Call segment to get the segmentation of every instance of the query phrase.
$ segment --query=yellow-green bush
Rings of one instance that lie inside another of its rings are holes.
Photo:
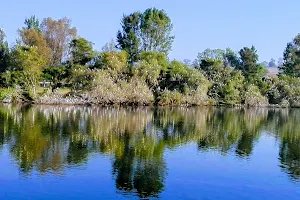
[[[250,84],[252,85],[249,85],[246,92],[245,93],[245,105],[250,106],[267,106],[268,104],[268,99],[262,95],[261,94],[259,88],[257,86]]]
[[[93,103],[102,104],[126,104],[147,105],[154,103],[154,97],[152,91],[148,87],[146,83],[141,80],[137,77],[134,77],[129,80],[115,80],[107,70],[103,70],[98,72],[97,73],[95,81],[93,82],[93,86],[91,90],[87,92],[91,98]]]

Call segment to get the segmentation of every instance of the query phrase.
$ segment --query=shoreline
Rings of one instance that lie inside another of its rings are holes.
[[[127,103],[108,103],[110,104],[100,103],[85,102],[79,103],[62,103],[64,102],[56,103],[58,102],[52,103],[45,103],[32,101],[12,102],[8,102],[0,101],[1,104],[14,105],[30,106],[35,105],[56,106],[89,106],[110,107],[140,107],[161,108],[174,108],[178,107],[179,108],[204,107],[212,107],[219,108],[217,107],[228,108],[279,108],[283,109],[300,108],[300,107],[292,106],[282,106],[274,104],[264,105],[250,106],[242,104],[229,105],[227,104],[215,104],[217,105],[211,104],[192,105],[190,104],[173,104],[165,105],[151,104],[147,104]]]

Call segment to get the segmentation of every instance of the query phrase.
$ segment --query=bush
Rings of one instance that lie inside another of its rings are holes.
[[[0,90],[0,101],[4,102],[5,103],[11,103],[16,102],[14,103],[21,102],[23,99],[23,94],[22,96],[23,91],[22,90],[19,86],[14,87],[16,88],[5,88]]]
[[[157,60],[152,60],[148,61],[141,61],[136,64],[132,71],[133,76],[137,76],[145,82],[147,83],[150,88],[156,87],[158,85],[159,81],[159,79],[158,81],[162,68],[162,66],[160,66]]]
[[[165,91],[161,92],[157,100],[157,104],[161,106],[164,105],[180,105],[184,102],[183,97],[183,96],[180,92],[176,91],[163,90]]]
[[[93,80],[94,81],[96,74],[96,70],[93,70],[87,69],[85,66],[75,65],[70,69],[70,79],[69,81],[72,89],[75,93],[80,90],[90,90],[92,85]]]
[[[284,105],[285,107],[288,105],[294,107],[300,107],[300,78],[295,78],[286,76],[282,76],[273,80],[273,84],[267,94],[269,99],[270,99],[270,103],[275,104]]]
[[[249,85],[245,94],[245,105],[250,106],[266,106],[268,105],[268,101],[267,98],[262,95],[261,94],[259,88],[257,86],[250,84],[252,85]]]
[[[152,91],[150,90],[145,82],[137,77],[133,77],[129,80],[120,80],[116,81],[107,70],[97,72],[95,81],[93,82],[93,86],[90,92],[88,92],[91,98],[93,103],[100,104],[126,104],[147,105],[154,103],[154,97]]]
[[[198,90],[193,90],[185,93],[181,93],[175,90],[174,91],[166,90],[163,91],[159,93],[156,101],[158,101],[156,103],[161,106],[164,105],[178,106],[181,105],[201,105],[214,104],[214,103],[210,101],[207,97],[206,93],[199,88]]]

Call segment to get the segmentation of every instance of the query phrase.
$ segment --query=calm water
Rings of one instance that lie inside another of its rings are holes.
[[[182,199],[300,199],[300,109],[236,109],[214,108],[178,108],[174,109],[134,108],[66,107],[44,106],[23,107],[0,105],[0,199],[137,199],[141,198]]]

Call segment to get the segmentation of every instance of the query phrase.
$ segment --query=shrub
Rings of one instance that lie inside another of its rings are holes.
[[[264,106],[268,105],[268,101],[267,98],[262,95],[261,95],[260,91],[258,87],[252,84],[250,85],[249,85],[246,91],[245,96],[245,105],[250,106]]]
[[[202,91],[199,87],[198,90],[192,90],[185,93],[182,93],[175,90],[174,91],[166,90],[163,91],[159,93],[156,101],[158,105],[169,105],[173,106],[186,105],[200,105],[215,104],[211,102],[209,102],[209,99],[208,99],[205,91]]]
[[[102,71],[97,72],[95,81],[93,83],[92,89],[88,93],[91,98],[93,103],[104,104],[129,104],[146,105],[154,103],[154,97],[152,91],[150,90],[145,82],[137,77],[133,77],[129,80],[120,80],[116,81],[106,69]]]
[[[5,88],[0,90],[0,100],[5,103],[20,102],[24,99],[23,98],[22,92],[23,93],[22,89],[18,86],[14,87],[16,88]]]
[[[245,79],[241,72],[242,71],[237,71],[232,68],[224,66],[224,65],[217,62],[208,68],[208,71],[205,72],[205,74],[210,81],[211,79],[212,85],[213,86],[209,89],[208,96],[216,100],[219,104],[229,104],[231,105],[236,104],[240,104],[242,100],[242,92],[244,88],[244,81]]]
[[[273,81],[273,85],[272,86],[269,90],[267,94],[269,99],[270,99],[270,103],[275,104],[283,105],[285,106],[289,105],[293,107],[300,107],[300,78],[296,78],[285,76],[280,76],[279,78],[275,78]]]
[[[184,100],[183,101],[183,96],[180,92],[176,91],[163,90],[165,91],[161,92],[157,100],[157,104],[160,105],[180,105],[182,104]]]
[[[70,74],[69,81],[72,89],[75,93],[79,90],[87,90],[91,89],[92,83],[94,81],[96,74],[96,70],[93,70],[87,69],[85,66],[75,65],[69,70],[71,71]]]

